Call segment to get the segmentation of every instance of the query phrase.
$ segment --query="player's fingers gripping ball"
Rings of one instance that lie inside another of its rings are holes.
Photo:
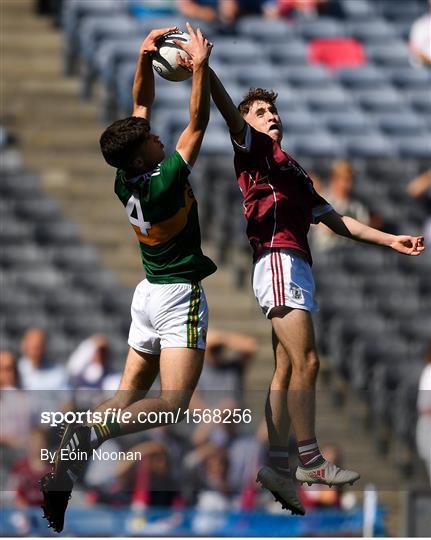
[[[190,42],[191,38],[189,34],[179,31],[163,37],[158,43],[158,52],[154,53],[152,59],[152,64],[155,71],[162,77],[170,81],[178,82],[190,78],[192,74],[190,70],[178,62],[177,55],[178,54],[187,61],[190,60],[190,56],[180,46],[175,43],[176,40],[186,44]]]

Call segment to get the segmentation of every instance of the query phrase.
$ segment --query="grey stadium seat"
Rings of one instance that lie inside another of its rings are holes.
[[[308,40],[321,38],[338,37],[348,35],[344,24],[338,20],[328,17],[317,17],[319,18],[314,18],[306,19],[308,18],[301,19],[296,22],[296,28],[298,35],[302,35],[303,38]]]
[[[340,69],[337,73],[337,80],[343,85],[348,88],[375,88],[381,86],[387,85],[387,80],[383,72],[374,66],[365,65],[353,68],[348,68]]]
[[[407,46],[402,40],[395,40],[393,41],[389,41],[377,44],[373,43],[366,46],[366,52],[369,60],[375,64],[381,66],[408,66],[410,60]]]
[[[403,95],[396,91],[393,87],[388,85],[388,86],[377,89],[351,89],[350,94],[353,99],[365,110],[370,111],[391,111],[398,112],[406,103]]]
[[[426,125],[419,116],[412,112],[402,111],[397,112],[381,113],[374,113],[373,118],[380,129],[384,132],[391,135],[426,135]]]
[[[277,46],[295,36],[295,27],[280,19],[272,20],[263,18],[259,16],[246,16],[239,19],[237,26],[237,30],[239,34],[261,43],[270,42],[275,42]]]
[[[372,20],[358,21],[348,21],[347,26],[349,33],[353,37],[366,44],[373,43],[385,43],[389,40],[394,39],[396,36],[394,29],[388,22],[383,19],[376,18]]]
[[[277,47],[272,44],[271,45],[265,44],[262,45],[267,55],[273,62],[282,66],[291,66],[291,70],[295,66],[304,66],[307,62],[308,46],[302,39],[297,39],[292,41],[291,41],[285,46],[281,47]]]
[[[293,69],[289,68],[280,68],[281,73],[288,83],[294,87],[316,88],[327,89],[330,91],[334,84],[333,80],[327,69],[322,66],[310,64],[305,66],[298,66]]]

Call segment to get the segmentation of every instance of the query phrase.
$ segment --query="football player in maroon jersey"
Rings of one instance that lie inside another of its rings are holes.
[[[372,228],[350,217],[340,215],[315,190],[309,176],[299,164],[281,148],[283,126],[275,104],[277,93],[258,88],[249,91],[237,109],[215,73],[211,69],[211,93],[215,103],[225,120],[229,129],[235,153],[234,163],[239,185],[244,198],[244,211],[247,222],[247,234],[254,253],[253,286],[256,297],[263,311],[272,324],[275,355],[275,370],[268,394],[265,411],[270,445],[269,452],[270,466],[259,470],[257,481],[271,492],[283,507],[302,515],[305,511],[297,496],[294,481],[290,472],[287,448],[290,423],[297,438],[299,465],[295,475],[298,482],[311,484],[315,483],[338,486],[356,481],[361,476],[356,472],[343,469],[323,458],[316,439],[315,428],[315,388],[319,364],[310,312],[315,310],[313,277],[311,271],[311,255],[307,240],[310,223],[322,222],[337,234],[359,241],[389,247],[405,255],[418,256],[424,251],[423,237],[395,236]],[[191,62],[179,59],[183,66],[190,69]]]

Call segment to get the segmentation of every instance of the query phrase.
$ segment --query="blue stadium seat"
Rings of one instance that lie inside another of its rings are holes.
[[[285,68],[281,67],[279,68],[281,75],[285,78],[288,83],[294,87],[305,87],[314,88],[318,87],[323,90],[333,85],[333,80],[324,66],[310,64],[305,66],[298,66],[293,69],[289,67]]]
[[[391,21],[406,20],[411,24],[414,20],[422,15],[426,12],[426,7],[425,2],[413,0],[411,0],[404,2],[389,0],[381,0],[376,3],[376,9],[387,19]]]
[[[244,38],[219,37],[211,54],[212,59],[229,64],[237,65],[239,69],[246,65],[251,66],[265,59],[264,51],[257,42]]]
[[[387,81],[381,70],[373,66],[366,65],[354,68],[350,68],[340,69],[337,73],[337,79],[342,85],[348,88],[374,88],[388,84]]]
[[[343,140],[347,149],[348,155],[352,157],[366,157],[366,158],[387,156],[396,155],[396,152],[390,143],[388,139],[381,135],[377,131],[373,133],[370,133],[365,137],[361,135],[343,135]]]
[[[398,151],[400,156],[408,158],[427,159],[431,161],[431,138],[429,133],[425,135],[410,135],[403,137],[393,137],[393,141],[398,145]]]
[[[345,25],[341,22],[335,19],[328,17],[320,17],[316,18],[307,18],[301,19],[296,22],[296,28],[298,35],[302,35],[303,39],[309,40],[321,38],[338,37],[348,35]]]
[[[96,77],[100,78],[107,91],[113,86],[116,78],[116,73],[118,66],[121,62],[136,62],[138,54],[139,48],[142,42],[142,37],[121,36],[117,38],[109,38],[103,41],[95,51],[92,61],[92,66],[88,65],[81,75],[82,89],[81,95],[85,98],[90,97],[92,80]]]
[[[371,20],[357,21],[349,21],[347,24],[348,29],[351,36],[366,44],[377,43],[384,43],[395,38],[396,34],[391,25],[383,19],[376,18]]]
[[[78,29],[83,20],[89,16],[106,17],[117,17],[126,14],[127,7],[125,2],[119,2],[116,0],[69,0],[62,3],[62,23],[65,33],[65,74],[70,75],[74,70],[76,57],[78,50]]]
[[[302,39],[298,39],[289,42],[286,46],[278,47],[273,45],[263,44],[263,48],[266,54],[273,62],[282,66],[302,66],[306,64],[307,60],[308,48],[306,43]]]
[[[408,66],[410,67],[400,67],[392,68],[387,74],[394,84],[398,87],[404,89],[414,89],[429,90],[431,87],[431,75],[430,71],[426,69],[415,68]]]
[[[340,135],[345,134],[351,134],[364,135],[369,133],[374,128],[368,116],[359,110],[352,109],[351,111],[340,112],[332,111],[329,113],[315,113],[315,115],[318,119],[320,124],[325,126],[335,133]]]
[[[391,41],[387,40],[386,42],[369,44],[366,47],[366,51],[369,61],[379,66],[408,66],[410,61],[409,52],[406,44],[400,40],[395,40]]]
[[[91,62],[92,57],[101,41],[105,39],[112,38],[129,37],[136,34],[140,31],[138,23],[134,18],[127,15],[119,15],[114,18],[107,16],[102,17],[92,16],[87,17],[83,20],[79,30],[79,55],[86,60]]]
[[[427,115],[431,115],[431,95],[430,90],[424,89],[412,90],[404,91],[404,95],[408,103],[418,112]]]
[[[368,21],[375,18],[376,14],[374,8],[374,2],[367,0],[343,0],[342,5],[344,13],[345,12],[347,20],[351,21],[356,20],[366,20]]]
[[[285,143],[289,153],[300,156],[321,157],[334,157],[344,154],[344,148],[340,141],[335,138],[328,132],[324,130],[317,130],[313,133],[305,135],[293,135],[286,139]]]
[[[405,101],[402,95],[395,90],[391,85],[377,89],[351,89],[350,95],[366,111],[392,111],[396,112],[405,107]]]
[[[288,40],[295,36],[295,26],[289,24],[281,19],[272,20],[263,18],[260,16],[245,16],[240,18],[237,25],[237,30],[239,34],[251,39],[260,43],[271,42],[275,42],[275,46],[280,46],[283,42]]]
[[[392,135],[419,135],[426,136],[426,126],[422,119],[413,112],[399,111],[400,112],[378,113],[373,113],[373,119],[381,130],[386,133]]]
[[[232,154],[232,144],[226,128],[219,126],[221,127],[216,127],[206,132],[202,146],[202,152],[206,154]]]
[[[238,80],[241,85],[251,87],[276,88],[283,83],[283,75],[278,68],[269,62],[256,62],[253,66],[253,70],[242,70],[238,71]]]
[[[301,97],[309,106],[312,110],[319,111],[347,111],[352,108],[353,104],[350,95],[344,91],[341,87],[335,86],[330,89],[326,89],[323,93],[319,88],[309,89],[311,88],[301,89]]]
[[[295,111],[285,110],[279,108],[279,113],[283,122],[283,130],[286,135],[290,133],[294,134],[300,134],[313,133],[318,126],[318,122],[316,122],[316,118],[307,111],[303,110]]]

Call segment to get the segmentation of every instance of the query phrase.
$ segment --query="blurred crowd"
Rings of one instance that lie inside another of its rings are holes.
[[[220,409],[222,421],[216,422],[156,427],[134,435],[107,441],[101,449],[114,457],[101,460],[90,460],[78,488],[80,498],[86,505],[99,504],[137,509],[156,507],[179,509],[191,506],[202,511],[218,511],[262,509],[279,510],[269,493],[261,491],[255,482],[256,472],[267,460],[267,429],[264,421],[247,424],[225,421],[234,409],[244,407],[244,378],[257,350],[256,339],[244,334],[214,330],[209,332],[205,366],[190,409]],[[118,387],[120,374],[110,367],[109,339],[102,335],[91,336],[80,344],[64,365],[50,362],[46,355],[48,337],[41,328],[31,328],[23,336],[19,355],[4,350],[0,352],[0,442],[3,502],[21,508],[41,505],[41,496],[37,482],[50,469],[49,462],[43,458],[42,450],[55,451],[58,441],[58,429],[41,424],[41,411],[89,410]],[[341,507],[341,491],[321,489],[302,489],[301,495],[307,508]],[[118,451],[140,453],[141,459],[115,459]],[[339,454],[339,449],[330,444],[323,449],[328,455]]]

